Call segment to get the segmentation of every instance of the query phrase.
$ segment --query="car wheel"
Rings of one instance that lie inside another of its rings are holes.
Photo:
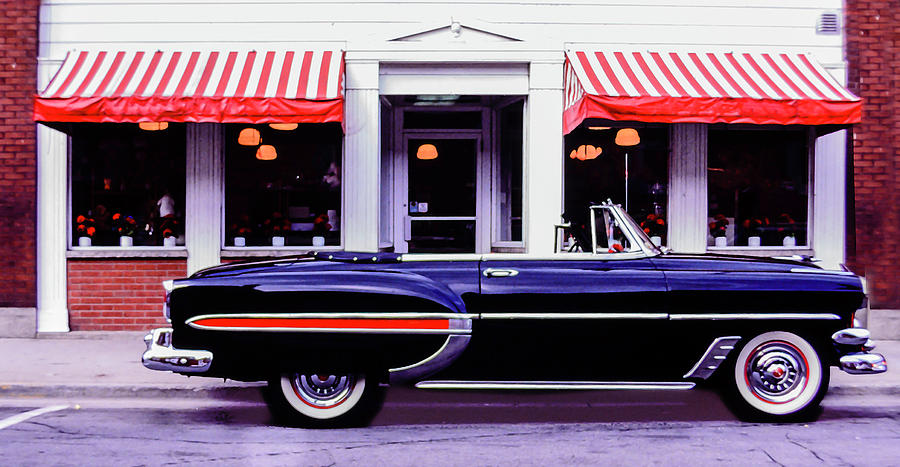
[[[289,425],[313,428],[322,428],[360,426],[367,424],[381,406],[384,392],[374,377],[367,377],[366,373],[330,374],[304,373],[286,373],[269,380],[267,400],[274,417]]]
[[[733,391],[732,398],[739,415],[748,420],[781,421],[796,421],[808,419],[817,415],[819,404],[827,391],[829,380],[828,368],[824,366],[814,347],[802,337],[789,332],[768,332],[755,337],[745,344],[734,362],[733,372],[730,376]]]

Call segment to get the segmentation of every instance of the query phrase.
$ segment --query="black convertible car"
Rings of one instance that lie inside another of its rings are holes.
[[[581,251],[538,257],[520,254],[442,255],[334,252],[218,266],[197,272],[189,278],[166,282],[166,315],[173,327],[153,330],[147,337],[143,364],[151,369],[248,381],[268,381],[268,399],[274,415],[292,424],[316,427],[365,424],[378,409],[387,384],[409,384],[422,389],[604,390],[615,389],[683,390],[705,381],[718,384],[741,415],[756,419],[791,420],[812,417],[827,390],[831,365],[850,373],[869,374],[887,371],[883,356],[873,353],[868,331],[854,326],[854,313],[867,305],[863,282],[853,273],[820,269],[807,259],[765,259],[738,256],[674,254],[657,248],[631,218],[618,207],[609,203],[591,207]]]

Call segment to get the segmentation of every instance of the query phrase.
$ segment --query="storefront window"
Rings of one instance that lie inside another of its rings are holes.
[[[339,124],[263,125],[246,125],[230,124],[226,126],[225,161],[226,186],[225,191],[225,246],[297,247],[340,246],[341,182],[341,150],[342,132]]]
[[[626,208],[628,212],[658,244],[665,245],[667,232],[666,201],[666,185],[668,173],[668,127],[663,125],[654,126],[648,125],[627,126],[620,123],[601,122],[581,126],[565,137],[565,219],[576,226],[587,221],[589,206],[609,200]]]
[[[808,133],[804,130],[741,130],[711,127],[708,138],[709,184],[708,193],[709,235],[706,243],[711,246],[762,247],[807,246],[807,226],[809,199],[808,187],[809,165]]]
[[[72,131],[72,246],[167,246],[184,245],[185,152],[185,130],[182,124],[153,124],[153,131],[143,130],[136,124],[77,124]]]
[[[497,212],[496,240],[500,242],[522,242],[522,202],[523,194],[522,190],[523,174],[523,121],[524,101],[519,101],[501,108],[498,112],[498,165],[497,181],[495,193],[496,199],[495,207]]]

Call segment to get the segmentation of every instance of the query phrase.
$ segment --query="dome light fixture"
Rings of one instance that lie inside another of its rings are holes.
[[[423,144],[418,147],[416,157],[421,160],[432,160],[438,158],[438,153],[436,147],[432,144]]]
[[[238,144],[246,146],[255,146],[261,144],[261,137],[260,133],[257,129],[251,128],[245,128],[240,131],[238,138]]]
[[[277,152],[273,145],[261,145],[257,150],[256,155],[256,159],[266,161],[277,159]]]
[[[269,125],[272,129],[284,131],[289,131],[297,129],[299,125],[296,123],[270,123]]]
[[[624,128],[617,131],[615,140],[615,144],[619,146],[634,146],[640,143],[640,138],[636,129],[630,128]]]

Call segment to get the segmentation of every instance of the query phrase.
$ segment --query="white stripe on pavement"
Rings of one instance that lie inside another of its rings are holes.
[[[29,419],[44,414],[62,410],[69,408],[69,405],[55,405],[33,410],[9,417],[0,421],[0,430],[4,429]]]

